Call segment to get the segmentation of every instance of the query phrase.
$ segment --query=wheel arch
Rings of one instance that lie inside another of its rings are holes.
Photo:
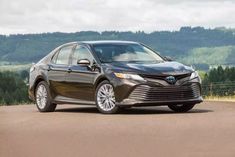
[[[34,86],[33,90],[34,88],[34,94],[35,96],[35,92],[38,85],[41,81],[46,81],[47,82],[45,78],[42,76],[38,76],[35,80]]]
[[[106,80],[109,81],[109,79],[108,78],[104,76],[100,76],[96,81],[94,85],[94,86],[95,91],[97,87],[102,81]]]

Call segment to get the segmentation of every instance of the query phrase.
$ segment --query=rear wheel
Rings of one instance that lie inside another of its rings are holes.
[[[117,113],[117,112],[119,109],[119,108],[116,104],[114,92],[113,86],[111,85],[109,81],[105,80],[106,81],[102,81],[98,86],[96,90],[96,94],[95,97],[96,103],[98,110],[102,113],[108,114]]]
[[[168,107],[172,110],[176,112],[186,112],[192,109],[195,105],[196,104],[177,104],[175,105],[168,105]]]
[[[37,86],[35,93],[36,103],[36,105],[39,111],[42,112],[53,112],[55,109],[57,105],[57,104],[52,103],[51,101],[51,97],[49,92],[49,88],[46,82],[45,81],[41,81]]]

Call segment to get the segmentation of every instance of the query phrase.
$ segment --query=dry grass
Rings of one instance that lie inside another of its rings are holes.
[[[207,101],[222,101],[231,102],[235,102],[235,96],[223,96],[225,97],[217,96],[207,96],[203,98]]]

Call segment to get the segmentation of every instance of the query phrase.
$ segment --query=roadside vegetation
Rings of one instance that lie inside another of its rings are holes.
[[[0,71],[0,105],[11,105],[16,104],[29,103],[27,88],[28,75],[28,71],[24,70],[22,71],[16,72],[4,71]]]
[[[229,68],[230,67],[222,68],[220,65],[219,67],[211,70],[207,73],[204,76],[204,78],[202,82],[202,89],[204,97],[208,99],[212,99],[216,100],[221,99],[227,100],[231,99],[235,100],[235,67]]]

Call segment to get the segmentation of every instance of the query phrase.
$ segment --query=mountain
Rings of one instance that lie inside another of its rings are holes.
[[[189,51],[188,55],[184,57],[179,59],[182,62],[188,64],[194,64],[192,65],[199,64],[217,65],[221,64],[222,65],[235,65],[235,46],[221,46],[219,47],[206,47],[194,48]]]
[[[150,33],[146,33],[142,31],[134,32],[105,31],[104,32],[84,31],[73,33],[63,33],[57,32],[53,33],[31,34],[21,34],[5,36],[6,35],[0,35],[0,61],[24,63],[36,62],[56,47],[64,43],[73,41],[94,40],[123,40],[138,41],[150,46],[154,49],[158,51],[164,56],[168,56],[184,62],[190,64],[235,64],[235,52],[234,48],[235,44],[235,33],[233,29],[220,28],[210,29],[206,29],[202,27],[183,27],[178,31],[157,31]]]

